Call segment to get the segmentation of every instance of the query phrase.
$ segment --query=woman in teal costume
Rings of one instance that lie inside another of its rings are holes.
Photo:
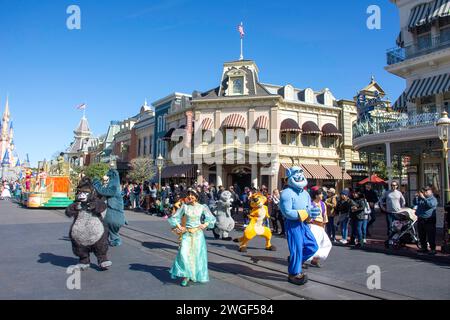
[[[189,189],[185,204],[170,218],[167,220],[176,233],[180,235],[181,242],[177,256],[170,271],[172,279],[179,277],[183,279],[181,283],[182,286],[187,286],[189,281],[204,283],[209,281],[207,254],[207,250],[205,238],[203,230],[208,229],[213,229],[216,222],[215,218],[206,206],[202,205],[197,202],[198,198],[196,191]]]

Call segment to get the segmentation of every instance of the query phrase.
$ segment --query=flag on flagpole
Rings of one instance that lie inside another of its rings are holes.
[[[84,103],[78,106],[77,107],[78,110],[85,110],[86,108],[86,104]]]
[[[241,22],[240,26],[239,24],[238,26],[238,30],[240,34],[241,39],[243,39],[245,35],[243,23]]]

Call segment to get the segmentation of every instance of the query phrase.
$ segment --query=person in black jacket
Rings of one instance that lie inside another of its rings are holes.
[[[348,223],[349,223],[350,216],[352,212],[352,207],[355,207],[355,202],[349,197],[351,193],[347,190],[343,190],[340,195],[340,198],[337,204],[336,211],[338,215],[338,224],[341,229],[342,238],[340,242],[343,244],[347,244]]]
[[[376,220],[375,208],[375,204],[379,202],[379,198],[377,194],[372,188],[372,184],[369,183],[365,185],[364,195],[369,205],[371,210],[370,219],[367,226],[367,235],[370,236],[369,229],[369,228]]]
[[[362,232],[363,231],[359,232],[358,224],[360,220],[364,220],[364,216],[365,200],[363,192],[354,192],[354,204],[352,207],[352,211],[350,215],[351,226],[352,230],[351,236],[350,245],[356,245],[356,247],[362,247],[363,237]],[[358,237],[358,244],[356,244],[356,240]]]

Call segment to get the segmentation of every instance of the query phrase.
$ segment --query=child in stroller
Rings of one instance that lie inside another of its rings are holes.
[[[419,247],[418,235],[416,229],[417,217],[415,214],[413,209],[407,208],[403,208],[401,212],[395,213],[393,221],[390,228],[390,234],[388,238],[385,242],[385,247],[388,248],[390,247],[397,248],[403,247],[407,244],[415,244]]]

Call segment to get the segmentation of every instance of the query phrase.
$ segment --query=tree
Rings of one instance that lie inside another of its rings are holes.
[[[151,179],[155,176],[156,172],[154,166],[153,160],[149,158],[145,157],[142,157],[131,160],[131,164],[132,168],[128,175],[129,179],[138,183],[142,183]]]
[[[98,179],[102,179],[103,176],[105,176],[109,169],[109,165],[105,163],[96,163],[90,165],[84,170],[87,177],[88,177],[92,179],[96,178]]]

